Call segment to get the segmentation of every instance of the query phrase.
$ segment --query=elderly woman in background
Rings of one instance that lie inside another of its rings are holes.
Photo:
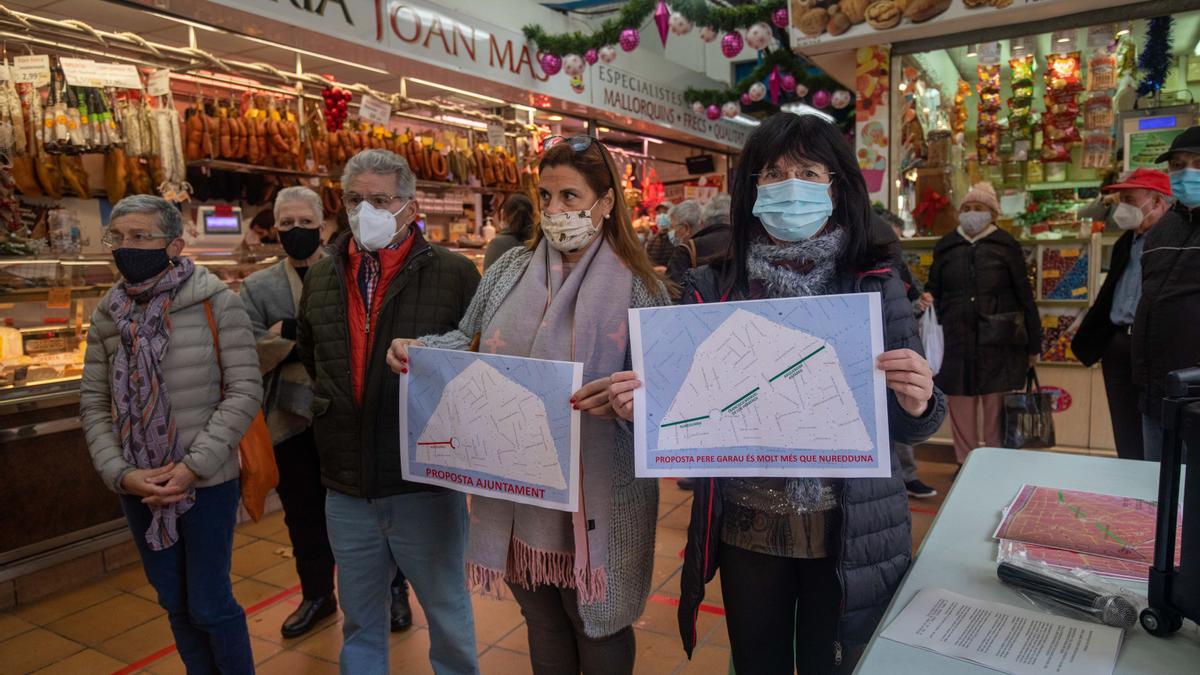
[[[240,491],[238,444],[260,407],[262,388],[250,321],[240,298],[216,277],[183,256],[183,221],[178,208],[157,196],[136,195],[115,204],[104,240],[123,279],[102,298],[91,319],[80,398],[81,421],[94,465],[106,485],[118,494],[149,580],[167,614],[181,659],[191,673],[251,673],[254,669],[245,615],[233,595],[229,572]]]
[[[303,602],[282,624],[282,637],[291,638],[305,634],[319,621],[337,611],[333,590],[334,559],[329,543],[324,514],[325,489],[321,483],[319,461],[311,428],[312,383],[296,351],[298,306],[304,278],[311,265],[321,258],[323,214],[320,196],[308,188],[299,186],[281,189],[274,202],[275,229],[287,256],[275,265],[256,272],[244,280],[240,294],[249,315],[257,345],[259,366],[264,382],[266,415],[280,476],[278,490],[303,592]]]

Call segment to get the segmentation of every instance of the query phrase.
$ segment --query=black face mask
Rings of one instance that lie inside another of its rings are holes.
[[[138,284],[148,280],[163,272],[168,266],[170,262],[166,249],[151,249],[119,248],[112,251],[114,261],[123,278],[129,283]]]
[[[320,228],[301,228],[297,227],[289,230],[279,232],[280,241],[285,251],[291,258],[302,261],[311,257],[321,245],[320,237],[321,233]]]

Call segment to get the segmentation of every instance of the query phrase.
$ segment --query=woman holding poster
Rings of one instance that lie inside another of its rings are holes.
[[[481,352],[583,363],[585,386],[572,397],[573,406],[584,413],[581,433],[582,497],[579,511],[572,513],[480,496],[472,498],[468,559],[468,577],[475,588],[498,592],[505,583],[517,600],[528,625],[530,656],[534,673],[632,673],[636,650],[631,624],[642,613],[650,588],[658,492],[654,479],[634,479],[632,437],[627,426],[617,420],[608,399],[612,375],[629,367],[628,309],[669,304],[668,295],[636,237],[621,192],[619,175],[607,148],[589,136],[548,139],[540,164],[539,196],[543,211],[529,248],[511,249],[489,267],[459,329],[445,335],[394,341],[387,360],[395,372],[407,373],[409,345],[468,350],[475,343]]]
[[[911,557],[910,520],[905,486],[898,478],[848,479],[787,477],[697,479],[681,585],[680,626],[685,648],[690,654],[696,643],[695,622],[706,584],[719,568],[734,667],[740,673],[827,673],[852,668],[906,570]],[[838,128],[815,115],[776,114],[757,128],[747,141],[731,188],[732,257],[726,262],[693,270],[686,276],[682,299],[686,303],[801,297],[860,292],[881,293],[885,349],[875,364],[886,374],[888,427],[893,441],[919,444],[939,429],[946,406],[924,358],[906,291],[886,250],[871,246],[867,189],[851,150]],[[624,373],[616,375],[610,392],[618,415],[631,418],[633,390],[640,384]]]

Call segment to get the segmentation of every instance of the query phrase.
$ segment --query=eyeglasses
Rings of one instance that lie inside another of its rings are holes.
[[[392,202],[401,198],[397,195],[390,195],[383,193],[377,193],[364,196],[353,192],[348,192],[344,194],[344,202],[350,211],[356,208],[363,202],[368,201],[374,208],[383,209],[387,209]]]
[[[127,241],[131,246],[139,248],[155,239],[172,239],[177,238],[172,235],[164,234],[157,234],[145,232],[135,232],[127,238],[121,233],[109,230],[101,237],[101,241],[107,248],[114,249],[122,248]]]
[[[1168,171],[1177,171],[1189,168],[1200,168],[1200,156],[1181,157],[1177,155],[1168,158]]]
[[[317,229],[321,227],[322,222],[311,218],[295,218],[285,217],[276,224],[276,230],[282,232],[291,230],[295,228],[306,229]]]
[[[791,178],[795,178],[806,181],[826,184],[830,183],[834,172],[822,172],[812,168],[784,171],[774,168],[770,168],[760,173],[750,174],[760,182],[764,184],[776,183]]]
[[[578,135],[570,137],[558,135],[547,137],[543,143],[543,151],[548,150],[562,143],[567,143],[572,150],[578,153],[586,151],[594,143],[599,143],[596,139],[590,136],[584,135]]]

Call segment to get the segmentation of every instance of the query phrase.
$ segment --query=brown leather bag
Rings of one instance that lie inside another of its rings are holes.
[[[279,481],[278,468],[275,461],[273,445],[262,408],[260,409],[241,439],[239,446],[240,472],[240,486],[243,505],[250,517],[256,522],[260,520],[265,511],[265,501],[269,492],[277,486]],[[225,387],[218,331],[210,301],[205,299],[204,304],[207,320],[211,331],[218,368],[221,373],[221,392],[224,399]]]

